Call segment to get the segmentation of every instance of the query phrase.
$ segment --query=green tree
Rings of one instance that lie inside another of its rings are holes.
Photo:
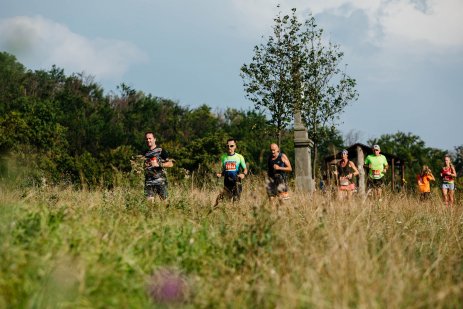
[[[24,77],[24,91],[23,95],[29,97],[33,97],[39,99],[43,99],[54,100],[57,96],[63,89],[67,78],[64,73],[64,70],[54,65],[49,71],[41,70],[32,71],[28,71]]]
[[[292,63],[291,55],[288,49],[289,41],[294,40],[295,30],[297,27],[297,21],[293,16],[292,20],[288,15],[282,17],[280,12],[274,20],[273,35],[269,37],[266,43],[254,47],[254,55],[250,64],[244,64],[241,68],[241,75],[246,93],[246,97],[253,103],[256,109],[263,109],[269,113],[272,125],[275,127],[278,138],[278,144],[281,145],[281,136],[284,129],[289,125],[292,118],[293,111],[289,106],[294,101],[293,96]]]
[[[302,82],[302,103],[300,107],[303,119],[307,126],[309,138],[313,141],[314,145],[313,156],[313,170],[316,171],[318,163],[318,148],[324,140],[329,138],[329,134],[334,130],[333,126],[347,105],[357,99],[358,94],[355,88],[357,81],[346,74],[345,68],[342,64],[344,53],[340,50],[340,46],[331,42],[326,43],[323,36],[324,30],[318,27],[314,17],[310,16],[299,30],[299,44],[302,51],[298,53],[301,56],[296,57],[297,66]]]
[[[321,130],[323,131],[322,133],[325,138],[321,140],[320,144],[318,146],[318,156],[317,160],[323,163],[324,157],[335,154],[341,150],[345,146],[343,140],[342,135],[340,131],[334,127],[322,127]],[[321,165],[320,168],[324,168]]]
[[[21,113],[17,111],[11,111],[1,116],[0,117],[0,155],[3,155],[14,149],[20,142],[29,141],[28,137],[30,134],[30,129],[26,121],[23,117]]]
[[[72,155],[81,155],[89,151],[92,155],[96,155],[103,148],[102,143],[105,139],[109,119],[104,119],[102,111],[109,108],[109,102],[103,95],[103,90],[98,84],[94,83],[91,77],[87,77],[80,74],[74,74],[66,78],[62,86],[54,99],[60,111],[59,122],[67,128],[67,138],[69,141],[69,150]]]
[[[24,90],[23,81],[26,73],[26,69],[21,63],[17,62],[16,57],[12,55],[5,52],[0,52],[0,115],[7,113],[11,108],[11,103],[17,98],[24,94]]]
[[[270,143],[276,143],[272,124],[266,118],[264,114],[260,111],[253,110],[245,111],[228,108],[224,114],[224,119],[225,123],[223,127],[225,131],[229,136],[237,139],[239,151],[245,158],[251,173],[259,173],[266,169],[266,165],[265,156],[268,150]],[[293,148],[283,147],[287,154]],[[283,136],[288,131],[284,130],[280,136]],[[294,145],[290,143],[291,147]]]
[[[459,177],[463,176],[463,145],[462,145],[455,147],[455,156],[454,154],[455,159],[454,162],[458,177]]]
[[[220,121],[217,115],[213,114],[210,107],[204,104],[197,108],[189,111],[185,115],[184,119],[182,122],[183,129],[182,136],[186,141],[197,138],[202,138],[207,136],[214,132],[218,131],[220,127]]]
[[[341,64],[344,55],[339,46],[330,42],[326,43],[323,37],[323,29],[318,27],[314,17],[310,15],[303,23],[299,22],[296,13],[296,9],[292,9],[292,15],[282,16],[280,12],[274,20],[273,35],[269,37],[267,44],[254,47],[254,60],[248,65],[243,65],[241,69],[247,96],[255,104],[256,108],[265,107],[270,113],[273,123],[280,132],[287,126],[292,117],[294,111],[299,110],[308,129],[309,137],[314,141],[314,150],[313,171],[317,170],[318,154],[318,148],[324,139],[328,138],[327,134],[338,119],[340,114],[349,103],[357,99],[358,94],[355,89],[356,81],[347,75]]]

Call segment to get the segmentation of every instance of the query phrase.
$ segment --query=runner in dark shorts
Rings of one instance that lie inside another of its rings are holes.
[[[271,143],[270,148],[271,153],[267,159],[267,172],[268,174],[266,190],[269,197],[271,199],[278,197],[280,201],[284,200],[289,198],[287,180],[287,173],[292,171],[291,163],[285,154],[281,152],[277,144]]]
[[[224,177],[224,187],[223,191],[219,194],[214,205],[214,207],[218,205],[220,201],[225,198],[230,199],[234,201],[239,201],[242,190],[241,181],[247,173],[247,169],[244,157],[241,155],[235,152],[236,148],[236,139],[229,139],[227,142],[227,153],[221,156],[220,163],[222,171],[219,173],[217,173],[217,177]]]
[[[384,182],[383,178],[377,179],[368,178],[368,186],[369,188],[373,188],[375,189],[384,187]]]
[[[369,169],[368,178],[368,185],[373,191],[375,197],[379,200],[381,200],[382,190],[384,183],[384,176],[386,175],[388,167],[388,163],[386,157],[380,153],[381,150],[379,145],[372,146],[373,154],[368,155],[365,159],[365,166]]]
[[[173,161],[169,159],[168,152],[156,145],[156,138],[153,132],[145,132],[145,141],[149,150],[144,154],[145,162],[145,184],[144,189],[145,195],[149,201],[154,201],[155,196],[159,196],[163,200],[167,199],[168,195],[168,183],[165,168],[173,167]]]

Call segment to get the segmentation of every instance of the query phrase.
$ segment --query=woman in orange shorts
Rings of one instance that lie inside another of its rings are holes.
[[[348,159],[348,151],[344,149],[342,152],[342,156],[341,160],[337,163],[337,170],[335,173],[338,178],[339,196],[342,200],[346,195],[348,199],[350,199],[355,188],[355,184],[353,178],[355,176],[359,175],[358,169],[353,162]]]

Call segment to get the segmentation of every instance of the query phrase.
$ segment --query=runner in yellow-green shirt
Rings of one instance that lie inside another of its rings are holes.
[[[372,146],[373,154],[368,155],[365,160],[365,166],[369,168],[368,179],[368,185],[373,191],[376,198],[381,199],[382,189],[384,185],[384,177],[388,169],[388,165],[386,157],[380,153],[381,150],[379,145]]]

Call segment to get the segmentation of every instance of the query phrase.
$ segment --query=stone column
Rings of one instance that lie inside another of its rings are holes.
[[[313,146],[313,142],[309,139],[307,131],[302,122],[300,112],[296,111],[294,115],[294,136],[295,158],[295,181],[296,191],[303,192],[311,193],[315,189],[314,184],[312,177],[311,164],[311,147]]]

